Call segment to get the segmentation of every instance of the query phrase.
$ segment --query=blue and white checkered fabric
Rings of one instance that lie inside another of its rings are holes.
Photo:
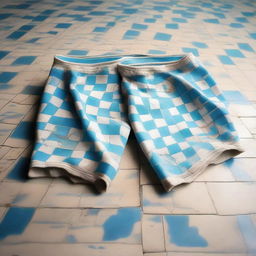
[[[130,123],[135,134],[138,142],[162,183],[167,191],[178,184],[190,182],[210,165],[222,162],[241,152],[234,128],[228,117],[223,98],[214,81],[204,67],[192,55],[183,56],[164,56],[160,57],[146,56],[125,56],[78,58],[60,56],[56,57],[43,95],[37,126],[37,139],[32,157],[31,167],[29,173],[29,177],[54,176],[67,176],[74,182],[88,181],[96,184],[98,189],[103,190],[107,188],[117,173],[121,157],[125,147],[130,131]]]

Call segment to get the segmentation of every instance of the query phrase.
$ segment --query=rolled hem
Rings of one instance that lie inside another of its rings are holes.
[[[75,167],[67,163],[55,163],[57,162],[50,163],[46,163],[38,161],[32,161],[28,174],[28,178],[34,178],[51,177],[55,178],[60,177],[64,177],[68,178],[71,182],[76,183],[87,184],[89,183],[94,185],[97,191],[101,193],[107,191],[110,185],[111,181],[109,177],[104,174],[98,173],[93,173],[87,170],[84,170],[80,168]]]
[[[187,172],[178,176],[179,175],[165,178],[167,179],[162,179],[161,182],[166,192],[170,192],[173,188],[179,185],[187,183],[191,183],[193,181],[201,174],[205,171],[209,165],[222,163],[226,161],[243,152],[245,151],[238,145],[232,144],[234,145],[227,145],[224,147],[218,149],[205,156],[204,160],[202,161],[197,162],[194,166],[186,171]]]

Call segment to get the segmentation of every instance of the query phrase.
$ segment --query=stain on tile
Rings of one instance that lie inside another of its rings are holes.
[[[107,219],[103,225],[104,231],[103,241],[108,241],[119,240],[117,239],[128,237],[131,233],[133,229],[134,224],[140,220],[141,216],[141,214],[139,208],[119,208],[117,214],[112,216]]]
[[[189,225],[189,217],[187,216],[169,216],[167,215],[164,217],[167,223],[170,242],[174,243],[178,246],[187,247],[207,247],[208,243],[206,239],[200,235],[198,228]]]

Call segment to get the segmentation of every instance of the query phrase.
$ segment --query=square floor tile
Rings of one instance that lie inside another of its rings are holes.
[[[82,213],[70,226],[66,236],[66,241],[69,241],[71,239],[75,242],[84,243],[97,242],[112,243],[141,244],[141,208],[120,208],[118,209],[88,209],[85,214]]]
[[[164,224],[166,247],[166,251],[187,252],[200,252],[223,253],[233,252],[234,253],[245,253],[247,249],[242,235],[238,226],[236,216],[225,216],[203,215],[164,215]]]
[[[162,216],[160,215],[151,215],[145,214],[143,215],[142,224],[142,238],[143,248],[144,252],[160,252],[165,251],[164,230]]]
[[[207,183],[208,189],[218,213],[222,215],[245,214],[256,213],[256,182],[236,182],[228,183],[224,182],[222,183]]]
[[[215,209],[206,187],[205,183],[200,183],[196,182],[198,183],[193,183],[176,187],[170,192],[163,192],[161,187],[159,186],[143,185],[143,209],[144,213],[163,214],[169,213],[176,214],[185,214],[183,213],[192,214],[212,214],[217,213]]]
[[[120,170],[106,193],[101,194],[97,194],[89,187],[85,186],[80,200],[79,207],[107,208],[120,207],[135,207],[140,205],[139,177],[138,170]]]
[[[7,245],[0,246],[2,256],[18,255],[23,256],[33,256],[39,252],[42,252],[42,255],[53,256],[58,255],[67,256],[71,255],[82,256],[86,255],[95,256],[107,255],[110,256],[116,256],[116,252],[118,251],[118,256],[125,256],[130,255],[143,256],[143,253],[141,245],[112,244],[98,244],[100,243],[92,244],[94,243],[88,244],[60,244],[48,243],[44,244],[36,243],[25,243],[27,244]]]

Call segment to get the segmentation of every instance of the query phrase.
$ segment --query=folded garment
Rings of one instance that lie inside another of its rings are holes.
[[[118,172],[120,161],[132,127],[138,143],[165,189],[169,191],[176,185],[191,182],[210,165],[220,163],[242,152],[238,142],[238,137],[228,115],[224,99],[215,82],[200,61],[192,55],[155,56],[141,55],[111,56],[101,56],[78,58],[63,56],[56,56],[42,97],[37,123],[37,136],[32,156],[29,177],[54,177],[67,176],[72,182],[93,182],[99,191],[105,191]]]

